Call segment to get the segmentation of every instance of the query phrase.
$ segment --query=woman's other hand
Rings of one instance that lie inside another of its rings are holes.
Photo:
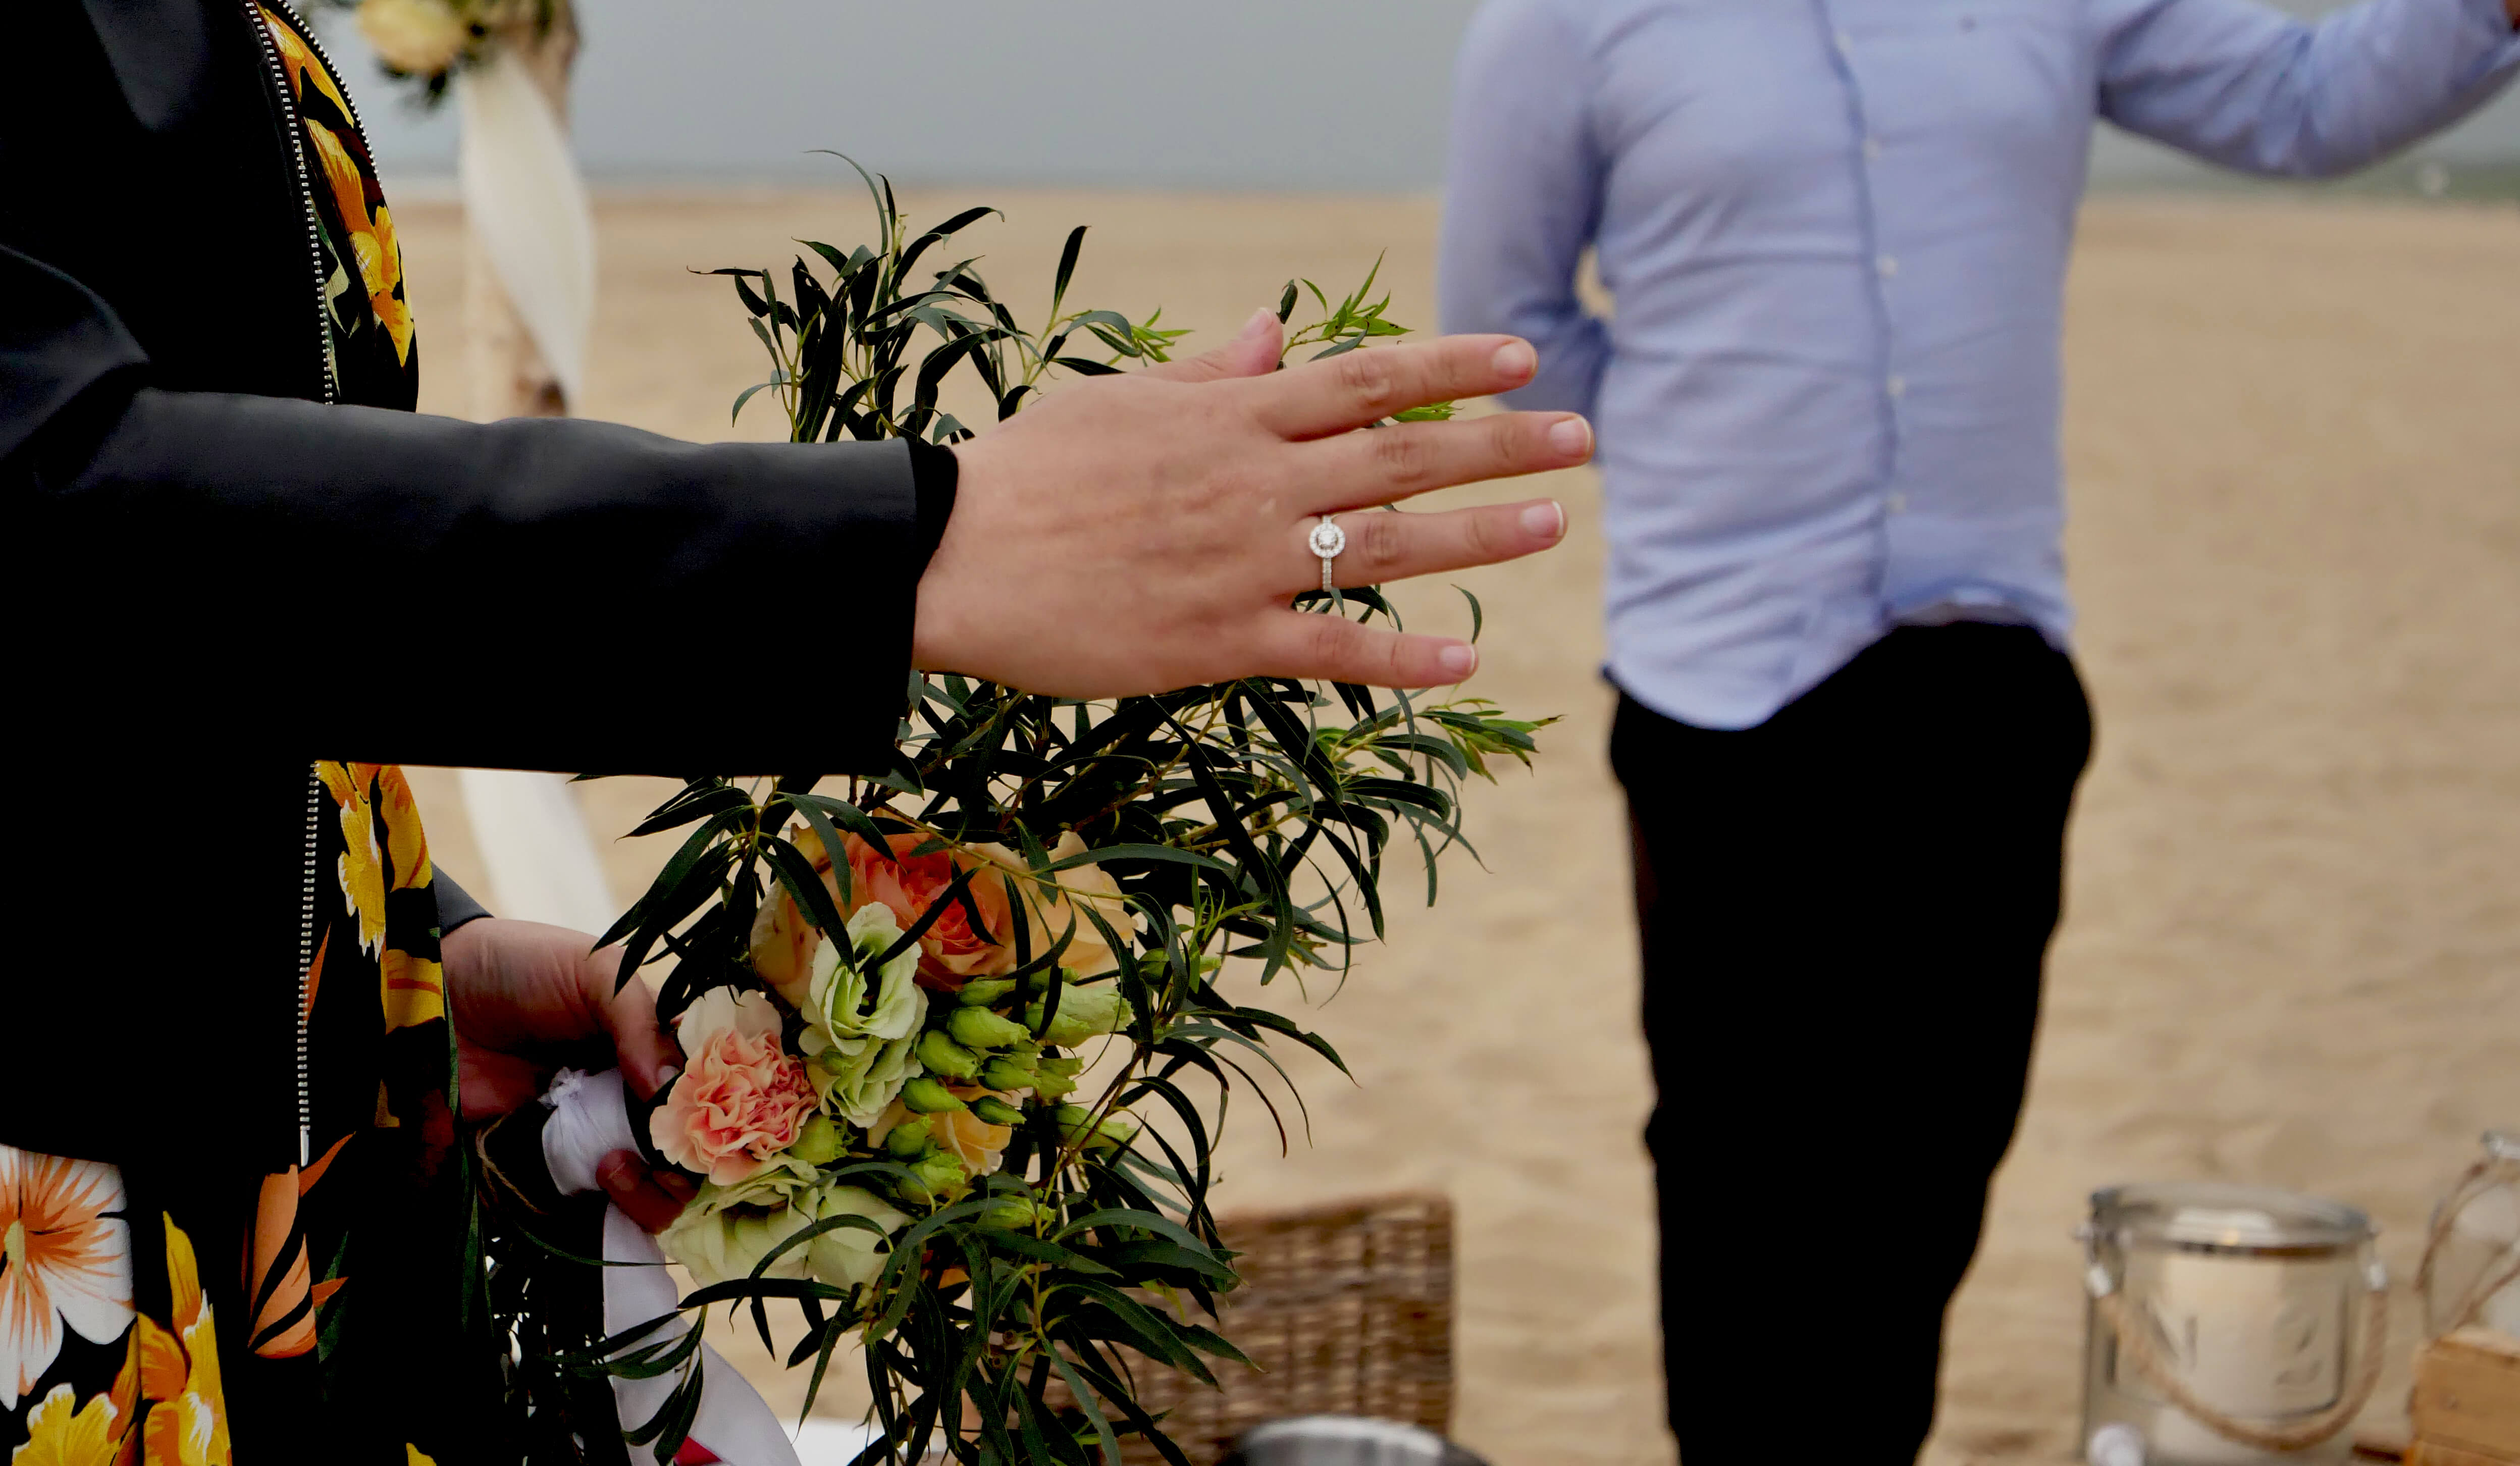
[[[1529,381],[1537,362],[1530,344],[1508,335],[1463,336],[1368,349],[1277,371],[1282,334],[1273,313],[1261,312],[1235,341],[1205,356],[1148,371],[1077,382],[955,450],[961,466],[957,505],[918,592],[913,662],[924,670],[962,672],[1043,694],[1119,696],[1247,676],[1289,676],[1411,688],[1460,682],[1476,667],[1474,650],[1460,640],[1365,628],[1338,616],[1295,612],[1291,598],[1321,584],[1321,563],[1306,542],[1320,515],[1339,515],[1349,543],[1333,567],[1342,589],[1501,561],[1554,546],[1565,532],[1562,509],[1549,500],[1405,515],[1377,508],[1434,488],[1578,466],[1592,456],[1590,424],[1574,414],[1514,413],[1356,430],[1418,406],[1493,395]]]
[[[647,1100],[680,1072],[681,1050],[657,1018],[648,987],[636,981],[616,986],[621,952],[610,947],[592,952],[593,938],[566,928],[515,919],[483,918],[468,922],[443,939],[441,955],[457,1046],[461,1113],[475,1123],[509,1112],[539,1097],[559,1066],[595,1070],[618,1067],[631,1092]],[[651,1232],[668,1226],[696,1189],[678,1174],[651,1171],[634,1151],[608,1154],[599,1167],[599,1178],[615,1204]]]

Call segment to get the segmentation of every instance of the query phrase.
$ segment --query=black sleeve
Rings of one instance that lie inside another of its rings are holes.
[[[161,390],[148,385],[148,359],[100,299],[68,276],[0,246],[0,495],[11,529],[13,621],[43,629],[32,685],[91,727],[180,712],[195,734],[228,744],[384,762],[622,772],[841,772],[879,765],[894,741],[905,702],[916,589],[952,503],[953,455],[902,443],[694,445],[599,422],[521,420],[490,424],[270,397]]]
[[[472,921],[489,917],[493,914],[475,898],[455,881],[442,866],[434,866],[431,883],[438,914],[438,932],[441,939]]]

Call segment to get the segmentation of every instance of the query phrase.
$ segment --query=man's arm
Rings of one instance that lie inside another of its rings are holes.
[[[2228,166],[2255,173],[2307,177],[2334,176],[2366,165],[2468,115],[2520,73],[2520,0],[2367,0],[2311,22],[2293,19],[2257,0],[2098,0],[2101,113],[2119,125]]]
[[[1514,406],[1590,412],[1607,350],[1605,324],[1586,311],[1574,289],[1578,266],[1598,220],[1601,166],[1589,127],[1595,67],[1565,19],[1544,0],[1493,0],[1473,18],[1457,67],[1439,269],[1441,311],[1445,331],[1499,332],[1524,336],[1538,347],[1541,371],[1532,383],[1508,398]]]

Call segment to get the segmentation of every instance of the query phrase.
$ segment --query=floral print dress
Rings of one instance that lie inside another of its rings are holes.
[[[218,1055],[188,1051],[180,1027],[161,1032],[141,1081],[161,1086],[167,1103],[164,1159],[126,1167],[0,1147],[0,1444],[9,1466],[73,1466],[316,1460],[402,1465],[484,1455],[477,1428],[498,1388],[496,1344],[483,1331],[468,1153],[457,1142],[452,1031],[446,1012],[432,866],[409,784],[392,766],[321,762],[309,771],[303,965],[265,978],[299,990],[301,1163],[276,1175],[231,1175],[215,1128]],[[392,224],[345,90],[293,14],[257,6],[276,100],[292,124],[327,309],[323,346],[334,400],[408,410],[416,399],[417,352]],[[309,696],[380,696],[373,685],[309,668]]]

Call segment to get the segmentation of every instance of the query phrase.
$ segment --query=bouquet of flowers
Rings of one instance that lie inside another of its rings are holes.
[[[657,1006],[677,1028],[688,1065],[645,1118],[653,1156],[701,1182],[662,1247],[698,1284],[673,1314],[602,1338],[563,1338],[530,1308],[531,1238],[491,1236],[495,1307],[518,1349],[518,1389],[592,1374],[679,1376],[665,1408],[626,1432],[669,1461],[689,1429],[700,1383],[699,1326],[713,1304],[746,1309],[769,1346],[768,1300],[793,1301],[805,1332],[787,1358],[820,1385],[840,1343],[859,1340],[882,1436],[859,1460],[916,1462],[940,1447],[966,1463],[1118,1461],[1118,1437],[1137,1432],[1182,1462],[1132,1388],[1133,1371],[1163,1366],[1202,1378],[1247,1362],[1212,1324],[1237,1276],[1210,1207],[1211,1153],[1231,1092],[1256,1093],[1285,1140],[1285,1119],[1254,1072],[1284,1076],[1271,1044],[1295,1043],[1338,1065],[1329,1043],[1226,988],[1346,968],[1354,949],[1383,932],[1383,854],[1396,838],[1417,847],[1431,903],[1439,859],[1462,843],[1459,786],[1502,757],[1528,762],[1536,728],[1484,702],[1257,679],[1104,702],[1075,702],[943,675],[916,678],[892,767],[863,776],[694,777],[634,833],[684,832],[652,886],[603,939],[624,945],[623,974],[670,961]],[[1026,330],[967,259],[918,268],[986,208],[912,235],[885,181],[868,177],[880,224],[877,243],[847,252],[813,242],[786,274],[728,269],[774,370],[736,404],[773,392],[798,441],[968,433],[939,397],[957,368],[973,375],[1002,419],[1056,378],[1163,358],[1180,333],[1065,303],[1085,230],[1068,236],[1044,325]],[[1292,333],[1290,347],[1340,353],[1396,333],[1369,279],[1344,299],[1290,283],[1279,315],[1310,297],[1323,319]],[[1398,618],[1368,590],[1307,595],[1298,603],[1322,614]]]
[[[360,31],[389,74],[416,85],[424,105],[433,106],[442,100],[454,72],[484,58],[489,49],[512,37],[539,38],[571,23],[566,0],[329,0],[334,4],[353,7]]]

